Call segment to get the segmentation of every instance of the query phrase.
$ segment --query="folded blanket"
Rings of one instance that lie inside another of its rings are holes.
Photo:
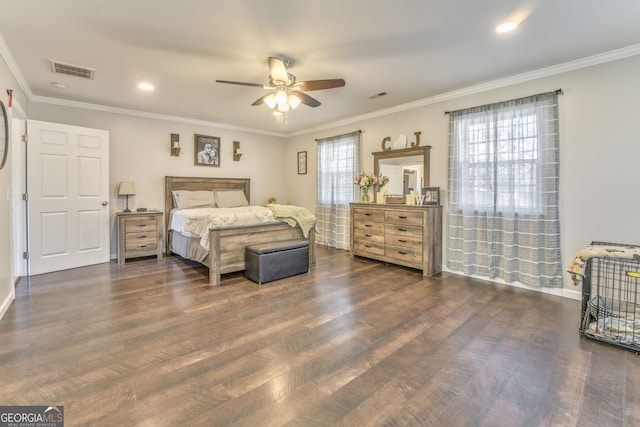
[[[268,204],[267,206],[272,210],[275,217],[293,227],[299,225],[305,238],[308,237],[309,231],[315,226],[316,218],[311,212],[304,208],[290,205]]]
[[[576,286],[580,285],[584,277],[587,260],[592,257],[630,259],[640,259],[640,247],[632,245],[627,246],[605,245],[587,245],[577,253],[567,269],[570,274]]]

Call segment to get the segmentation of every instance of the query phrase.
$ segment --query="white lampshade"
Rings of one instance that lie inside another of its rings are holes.
[[[276,105],[277,104],[276,99],[274,94],[269,94],[264,100],[264,101],[270,109],[273,109]]]
[[[119,184],[119,188],[118,195],[135,195],[136,191],[134,182],[122,182]]]
[[[300,105],[301,101],[296,95],[292,94],[290,96],[289,94],[288,100],[289,106],[293,109],[297,108]]]
[[[275,96],[275,100],[278,105],[280,106],[287,103],[287,96],[286,92],[282,91],[278,91]]]

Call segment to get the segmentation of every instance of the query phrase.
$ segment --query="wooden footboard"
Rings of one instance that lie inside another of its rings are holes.
[[[304,238],[299,227],[292,227],[287,224],[269,224],[254,226],[211,229],[209,233],[209,265],[209,285],[220,285],[222,274],[245,270],[244,254],[246,246],[254,244]],[[309,231],[309,258],[310,264],[315,263],[315,228]]]

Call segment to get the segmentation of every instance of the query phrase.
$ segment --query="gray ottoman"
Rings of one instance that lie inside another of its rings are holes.
[[[299,274],[309,272],[309,246],[307,240],[297,239],[276,242],[256,244],[245,247],[245,277],[260,284],[277,280]]]

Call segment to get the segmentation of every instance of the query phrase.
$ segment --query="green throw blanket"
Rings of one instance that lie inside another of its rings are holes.
[[[293,227],[299,225],[305,238],[308,237],[309,231],[315,226],[316,218],[311,212],[304,208],[290,205],[269,204],[267,205],[273,212],[275,217]]]

